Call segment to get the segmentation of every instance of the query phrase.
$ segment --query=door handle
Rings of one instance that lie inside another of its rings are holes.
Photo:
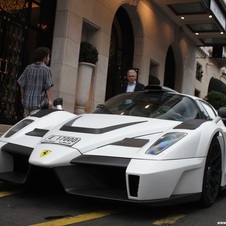
[[[4,60],[3,58],[0,58],[0,73],[7,74],[8,74],[8,60]]]
[[[8,60],[5,60],[5,69],[4,74],[8,74],[8,69],[7,71],[8,67]]]
[[[3,59],[1,57],[0,59],[0,73],[2,73],[2,63]]]

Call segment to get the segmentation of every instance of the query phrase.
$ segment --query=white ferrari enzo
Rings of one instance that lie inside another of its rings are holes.
[[[76,195],[134,202],[142,202],[161,205],[167,203],[184,202],[199,200],[205,206],[209,206],[214,203],[220,190],[226,186],[226,139],[225,134],[226,130],[223,120],[226,116],[226,108],[221,108],[218,112],[208,103],[202,99],[176,92],[160,86],[147,86],[144,91],[117,95],[104,103],[97,106],[93,113],[89,114],[76,115],[62,110],[44,110],[26,118],[15,125],[0,138],[0,181],[22,184],[27,182],[34,172],[44,169],[51,171],[56,175],[66,192]]]

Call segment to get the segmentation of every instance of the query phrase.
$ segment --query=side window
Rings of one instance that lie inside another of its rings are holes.
[[[212,107],[208,104],[202,101],[198,101],[198,103],[200,107],[202,113],[205,119],[212,119],[216,117],[216,113]]]
[[[190,98],[186,97],[183,97],[180,102],[177,103],[179,104],[174,105],[172,108],[174,111],[182,116],[184,121],[192,119],[195,119],[197,116],[198,112],[193,102]]]

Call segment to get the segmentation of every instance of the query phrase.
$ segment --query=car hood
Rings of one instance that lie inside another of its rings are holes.
[[[72,147],[77,149],[82,153],[96,149],[112,143],[118,142],[127,139],[134,139],[139,139],[148,136],[148,142],[151,134],[153,138],[157,136],[159,137],[163,133],[171,129],[182,122],[140,117],[126,116],[113,115],[97,114],[84,114],[72,120],[65,124],[61,127],[56,129],[50,133],[48,133],[48,137],[51,137],[53,135],[71,137],[75,137],[78,141]]]

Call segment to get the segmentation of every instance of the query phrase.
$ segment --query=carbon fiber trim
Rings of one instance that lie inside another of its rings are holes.
[[[31,136],[42,137],[50,130],[47,130],[35,128],[34,130],[27,133],[25,135]]]
[[[192,130],[196,129],[202,124],[208,121],[209,120],[201,119],[194,119],[186,121],[175,127],[173,128],[176,129],[187,129]]]
[[[126,127],[141,123],[145,122],[147,121],[140,121],[138,122],[127,123],[123,124],[117,125],[101,128],[91,128],[81,127],[71,126],[65,125],[60,128],[61,131],[74,132],[84,133],[95,134],[100,134],[108,132],[125,127]]]
[[[17,154],[26,156],[30,156],[33,150],[34,149],[26,146],[25,146],[9,143],[8,143],[4,145],[1,150],[8,153],[13,154]]]
[[[130,138],[126,138],[122,140],[117,142],[111,143],[110,145],[126,146],[127,147],[142,147],[147,143],[150,141],[147,139],[136,139]]]
[[[124,158],[112,157],[100,156],[86,155],[82,155],[80,156],[75,158],[71,160],[70,164],[82,164],[99,165],[106,166],[123,167],[127,167],[131,159],[129,158]]]

